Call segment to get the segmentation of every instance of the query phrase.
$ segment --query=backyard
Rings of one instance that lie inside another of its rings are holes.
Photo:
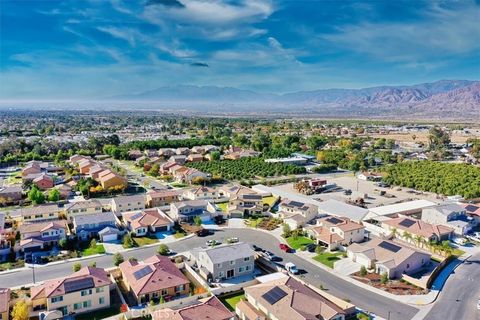
[[[343,253],[341,252],[322,252],[314,257],[313,259],[325,265],[330,268],[333,268],[335,261],[336,261],[340,260]]]
[[[243,299],[245,299],[245,296],[243,291],[240,292],[232,295],[224,296],[219,298],[224,305],[231,311],[235,311],[235,308],[238,303]]]

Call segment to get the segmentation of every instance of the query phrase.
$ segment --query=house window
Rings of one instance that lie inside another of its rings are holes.
[[[231,262],[230,260],[230,265],[234,265],[235,263],[235,261],[233,259]]]
[[[81,308],[81,303],[75,303],[74,306],[74,310],[77,310]]]
[[[185,290],[185,285],[180,285],[176,287],[175,290],[176,292],[180,292],[184,290]]]
[[[83,306],[84,308],[88,308],[91,307],[91,302],[92,301],[88,300],[83,302]]]
[[[250,259],[250,257],[246,257],[245,256],[244,261],[249,261]]]
[[[55,215],[52,213],[50,213],[49,216],[52,217]]]
[[[63,301],[63,296],[56,296],[58,297],[53,297],[51,298],[51,302],[54,303]]]
[[[239,267],[238,270],[239,273],[243,273],[244,272],[244,268],[243,267]]]
[[[86,290],[82,290],[81,292],[81,296],[91,295],[92,294],[92,290],[90,289]]]
[[[250,270],[250,266],[248,264],[245,268],[245,271],[249,271]]]
[[[409,264],[407,264],[406,268],[408,269],[409,268]]]
[[[168,294],[168,293],[167,289],[162,289],[162,296],[164,296]]]
[[[99,300],[99,304],[101,305],[105,303],[105,298],[104,297],[100,297]]]
[[[104,292],[104,287],[99,287],[97,288],[96,289],[96,293]]]

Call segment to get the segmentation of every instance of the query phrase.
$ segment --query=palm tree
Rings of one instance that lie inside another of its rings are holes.
[[[404,231],[403,234],[402,233],[404,239],[408,242],[410,242],[412,240],[412,236],[408,231]]]
[[[392,228],[391,231],[391,235],[394,239],[398,234],[398,232],[397,228]]]
[[[414,238],[414,240],[417,246],[421,246],[419,245],[422,244],[424,240],[424,238],[420,235],[416,235]]]

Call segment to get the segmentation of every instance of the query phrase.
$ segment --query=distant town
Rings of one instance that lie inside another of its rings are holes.
[[[459,299],[454,305],[443,300],[457,298],[461,292],[478,289],[478,266],[473,265],[480,255],[480,127],[473,123],[436,124],[373,121],[186,117],[157,113],[36,111],[30,115],[17,111],[3,111],[0,132],[0,319],[24,316],[37,319],[308,319],[440,319],[445,314],[458,313],[458,319],[475,319],[477,301]],[[448,278],[463,276],[469,278],[458,285],[444,285]]]

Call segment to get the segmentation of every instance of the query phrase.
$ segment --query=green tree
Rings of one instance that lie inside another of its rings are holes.
[[[202,218],[201,220],[200,216],[195,216],[194,219],[194,224],[197,226],[201,226],[202,222]]]
[[[65,239],[60,239],[58,242],[60,248],[62,249],[66,249],[67,245],[67,240]]]
[[[115,266],[119,266],[123,261],[124,263],[124,257],[118,252],[113,255],[113,261]]]
[[[285,238],[286,238],[290,237],[292,233],[291,230],[290,226],[286,223],[284,223],[283,226],[283,235],[281,235]]]
[[[90,243],[90,248],[94,249],[98,246],[97,245],[96,239],[92,239]]]
[[[48,195],[48,201],[53,202],[55,202],[59,201],[60,197],[60,193],[58,189],[57,188],[53,188],[49,190]]]
[[[126,248],[133,248],[135,245],[135,243],[130,233],[128,233],[124,235],[123,240],[123,247]]]
[[[367,275],[367,271],[366,267],[362,265],[360,269],[359,273],[361,277],[365,277]]]
[[[163,256],[164,256],[168,255],[169,251],[169,250],[168,246],[164,244],[160,244],[157,250],[157,253]]]
[[[78,271],[82,268],[81,264],[77,262],[77,263],[74,264],[72,268],[73,270],[73,272],[77,272]]]
[[[33,204],[38,205],[36,204],[41,204],[45,202],[45,197],[42,191],[35,185],[33,185],[31,189],[28,193],[28,198]]]

